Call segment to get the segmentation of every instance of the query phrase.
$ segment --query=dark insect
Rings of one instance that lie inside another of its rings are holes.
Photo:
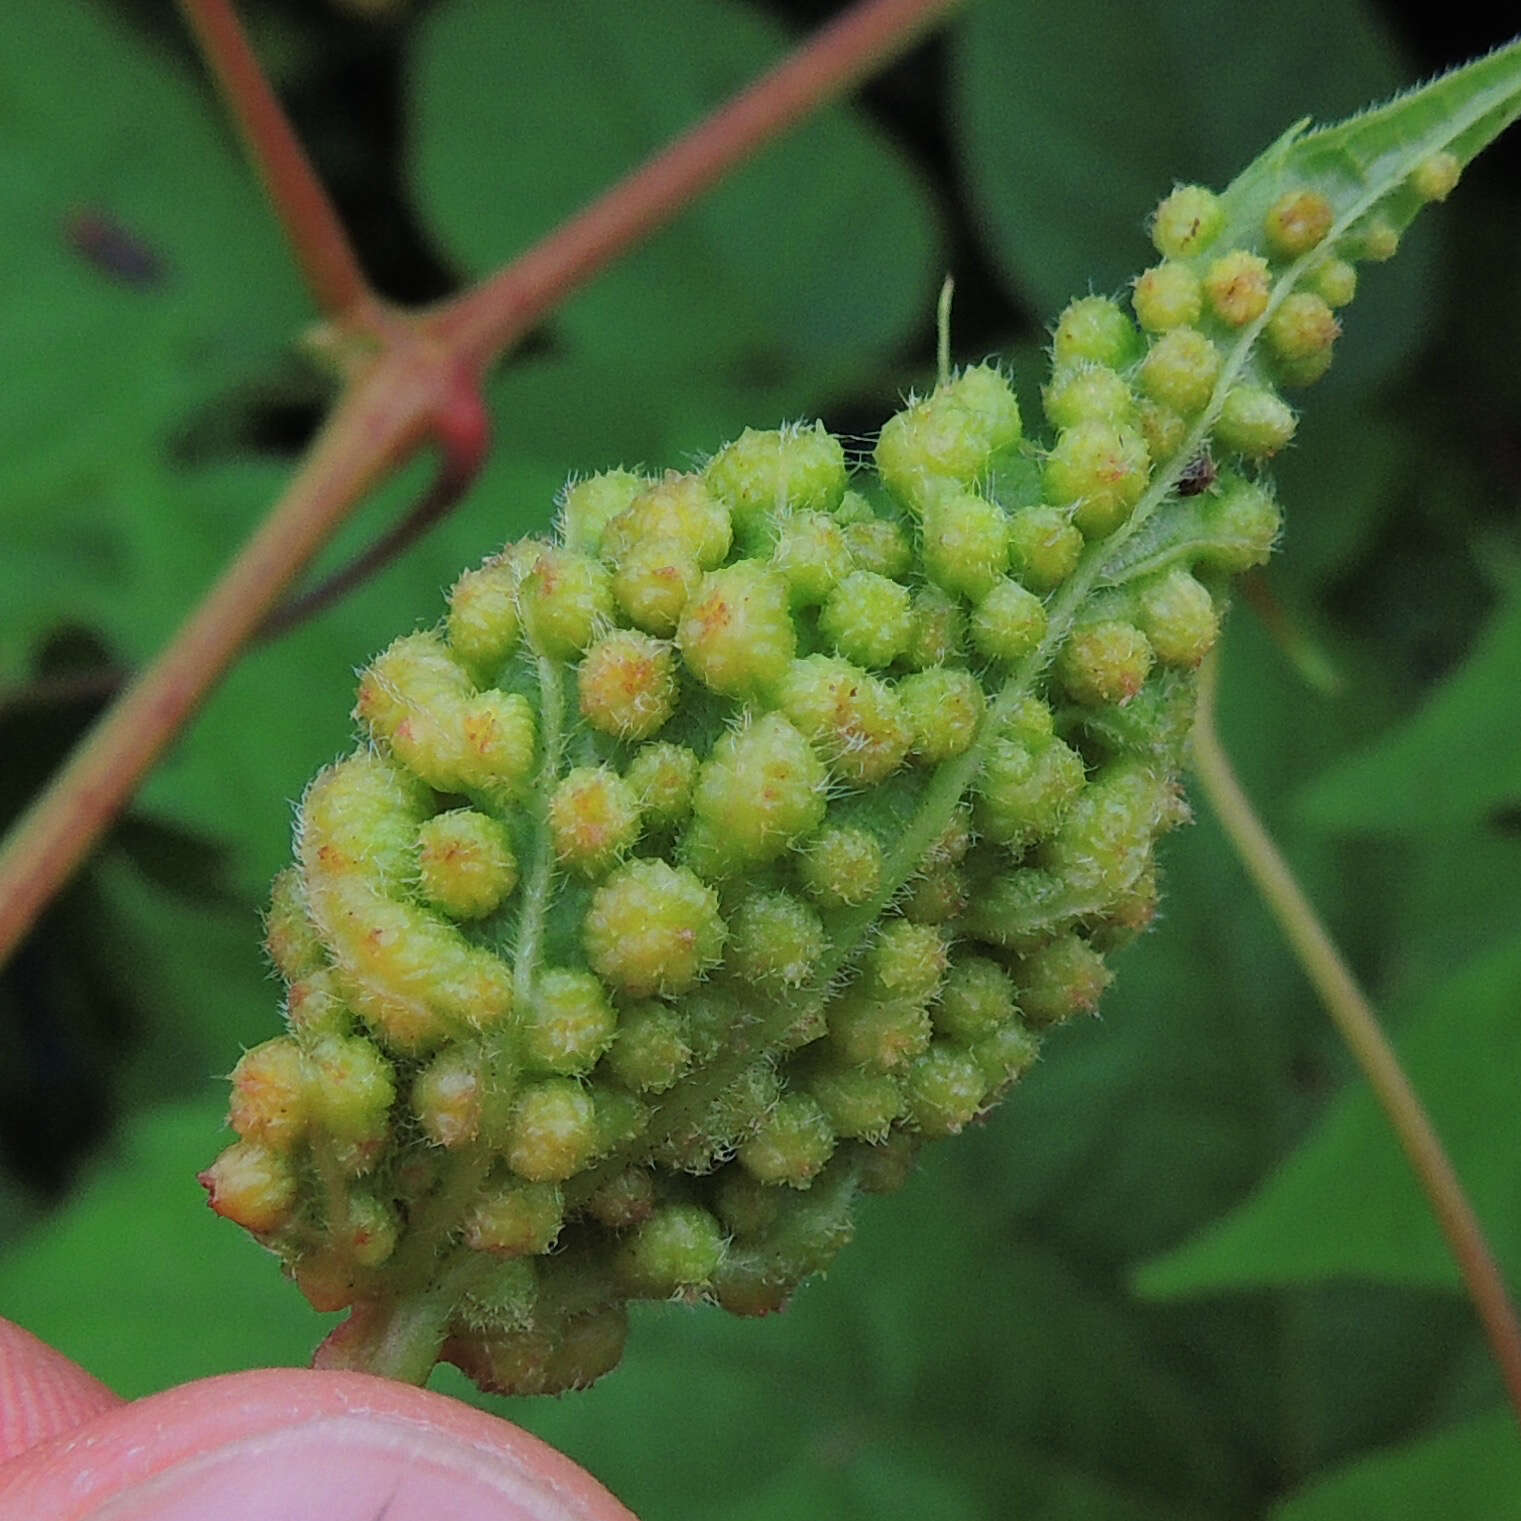
[[[1207,449],[1190,461],[1180,474],[1176,487],[1179,497],[1189,497],[1203,493],[1213,486],[1218,476],[1218,469]]]
[[[148,288],[161,284],[167,273],[167,264],[163,257],[122,224],[105,213],[84,209],[71,212],[65,222],[64,230],[67,244],[91,265],[118,283],[135,288]]]

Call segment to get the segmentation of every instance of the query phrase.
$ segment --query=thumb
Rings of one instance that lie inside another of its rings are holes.
[[[112,1521],[302,1521],[493,1521],[633,1521],[632,1514],[572,1461],[510,1424],[448,1397],[364,1374],[290,1369],[259,1370],[202,1380],[125,1404],[60,1356],[41,1348],[61,1395],[55,1433],[0,1464],[0,1521],[79,1521],[109,1515]],[[9,1365],[23,1361],[8,1349],[22,1344],[0,1340],[0,1398],[10,1398]]]

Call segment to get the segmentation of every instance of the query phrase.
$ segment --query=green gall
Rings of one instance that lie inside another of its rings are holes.
[[[563,776],[548,799],[547,816],[556,857],[566,868],[585,876],[599,876],[626,853],[638,837],[641,824],[638,796],[631,784],[606,767],[576,767]]]
[[[566,548],[581,554],[596,555],[600,552],[604,533],[609,523],[627,508],[637,495],[650,484],[645,477],[630,471],[619,469],[595,474],[584,479],[569,483],[562,494],[559,519],[562,541]]]
[[[792,603],[802,607],[818,606],[856,564],[847,535],[850,531],[834,518],[819,512],[804,511],[786,518],[778,525],[770,556],[771,567],[786,581]]]
[[[613,618],[614,602],[609,572],[592,557],[548,546],[540,554],[519,588],[519,605],[525,632],[539,654],[554,660],[572,659],[586,648],[596,632]]]
[[[980,1040],[969,1048],[988,1086],[990,1100],[1020,1078],[1033,1066],[1039,1055],[1039,1040],[1020,1020],[1014,1019]]]
[[[1058,371],[1043,392],[1045,412],[1052,425],[1058,428],[1069,428],[1086,421],[1121,422],[1129,419],[1134,405],[1134,398],[1126,381],[1112,369],[1100,364],[1085,363]]]
[[[693,815],[683,845],[688,863],[703,876],[718,877],[777,858],[794,842],[815,830],[824,817],[827,772],[805,736],[782,714],[770,713],[741,729],[722,735],[700,770],[693,796]]]
[[[1099,954],[1076,933],[1062,933],[1039,948],[1019,958],[1013,970],[1020,1010],[1030,1023],[1044,1027],[1093,1010],[1112,977]]]
[[[717,1271],[724,1254],[724,1232],[715,1216],[694,1204],[669,1204],[661,1206],[626,1239],[616,1258],[616,1272],[634,1295],[646,1298],[666,1298],[681,1291],[705,1285]]]
[[[1445,201],[1458,184],[1462,171],[1462,163],[1454,153],[1444,150],[1431,155],[1421,161],[1409,176],[1409,186],[1422,201],[1428,203]]]
[[[1123,703],[1136,696],[1150,671],[1155,654],[1143,631],[1131,623],[1110,619],[1075,628],[1058,655],[1054,670],[1061,687],[1077,702],[1086,704]]]
[[[1239,452],[1252,459],[1266,458],[1277,452],[1291,440],[1296,429],[1296,420],[1293,412],[1276,393],[1267,388],[1249,385],[1236,385],[1226,396],[1214,429],[1214,439],[1225,450]]]
[[[702,572],[695,555],[672,540],[662,539],[637,543],[619,561],[613,573],[612,592],[618,608],[629,621],[647,633],[667,637],[676,633],[684,610],[701,581]]]
[[[721,564],[729,551],[733,532],[728,509],[711,491],[701,476],[668,471],[660,480],[648,485],[634,495],[625,509],[610,520],[600,538],[600,557],[616,569],[637,547],[658,543],[673,546],[696,561],[700,568],[707,571]]]
[[[914,754],[927,764],[936,764],[965,752],[974,740],[986,703],[983,690],[970,671],[939,667],[906,677],[899,685],[898,695],[912,732]]]
[[[924,1007],[936,995],[948,965],[948,951],[945,936],[939,928],[896,919],[883,924],[875,943],[862,960],[862,987],[881,1000]]]
[[[307,1126],[309,1107],[307,1095],[308,1073],[305,1057],[298,1043],[289,1037],[277,1037],[244,1053],[231,1074],[232,1091],[229,1104],[229,1124],[242,1139],[259,1142],[277,1152],[288,1152],[302,1139]]]
[[[1200,499],[1207,535],[1199,557],[1201,565],[1235,575],[1268,561],[1281,528],[1281,512],[1270,491],[1263,484],[1232,474],[1222,476],[1217,491]]]
[[[1268,245],[1275,256],[1286,259],[1297,259],[1318,246],[1330,232],[1335,220],[1334,206],[1325,195],[1316,191],[1299,189],[1286,192],[1273,202],[1264,217],[1263,232]]]
[[[842,1070],[824,1070],[809,1079],[808,1092],[818,1105],[835,1135],[841,1138],[876,1142],[884,1139],[903,1110],[902,1091],[898,1081],[886,1073],[869,1071],[861,1067]]]
[[[300,872],[294,868],[286,868],[277,875],[272,885],[270,903],[264,918],[265,947],[276,969],[289,983],[319,970],[327,963],[324,948],[309,913],[305,889]]]
[[[450,650],[478,680],[489,681],[517,648],[521,631],[517,605],[518,587],[527,565],[523,556],[504,555],[462,575],[450,591],[447,633]]]
[[[646,740],[664,726],[675,710],[678,693],[675,656],[669,645],[641,632],[620,629],[601,639],[588,650],[576,674],[580,711],[595,730],[626,741]]]
[[[817,1176],[834,1152],[837,1137],[826,1113],[816,1099],[802,1092],[785,1095],[762,1121],[753,1136],[740,1145],[736,1157],[743,1168],[762,1183],[804,1188]]]
[[[882,888],[886,864],[882,846],[874,835],[862,828],[830,827],[819,832],[808,841],[797,857],[798,874],[806,889],[815,900],[827,907],[852,907],[871,901]]]
[[[642,746],[627,769],[625,779],[634,792],[646,830],[670,829],[684,822],[691,812],[691,799],[700,763],[695,753],[687,747],[662,742]]]
[[[973,1055],[938,1040],[909,1065],[903,1080],[905,1104],[910,1123],[926,1138],[941,1138],[958,1133],[981,1109],[989,1085]]]
[[[474,1142],[480,1131],[485,1099],[485,1085],[478,1058],[467,1049],[455,1046],[439,1054],[416,1074],[411,1089],[411,1107],[428,1139],[445,1149],[458,1149]]]
[[[527,1007],[518,1014],[523,1056],[528,1068],[543,1074],[576,1075],[587,1073],[612,1043],[619,1024],[600,981],[589,973],[554,968],[539,975]]]
[[[706,575],[685,608],[676,637],[686,666],[709,688],[724,696],[746,698],[761,695],[783,675],[795,652],[796,634],[790,610],[787,582],[759,560],[742,560]]]
[[[653,1174],[643,1167],[629,1167],[602,1184],[587,1202],[587,1209],[596,1220],[609,1229],[623,1231],[648,1219],[655,1207],[656,1199]]]
[[[911,628],[911,600],[908,588],[874,572],[856,570],[827,597],[819,616],[819,629],[840,655],[865,667],[884,667],[892,663],[907,646]]]
[[[970,956],[958,960],[949,972],[939,1001],[932,1013],[936,1034],[964,1046],[973,1046],[1013,1019],[1016,1012],[1013,983],[1002,968],[986,957]]]
[[[748,983],[770,990],[800,987],[807,982],[828,945],[824,927],[817,913],[789,893],[777,891],[759,894],[743,901],[731,916],[729,953],[725,962],[734,973]]]
[[[1072,523],[1066,510],[1052,506],[1038,505],[1018,509],[1009,520],[1009,557],[1013,573],[1025,586],[1038,593],[1046,593],[1061,585],[1076,571],[1086,542],[1081,531]]]
[[[1307,385],[1320,378],[1331,363],[1333,346],[1341,330],[1332,308],[1321,296],[1309,291],[1296,291],[1287,296],[1269,319],[1265,329],[1267,343],[1277,363],[1279,374],[1288,383]]]
[[[1045,607],[1039,598],[1015,581],[1006,578],[995,585],[973,610],[970,626],[972,642],[978,651],[990,659],[1010,666],[1023,659],[1038,647],[1046,632],[1048,619]]]
[[[777,430],[761,431],[746,429],[737,440],[725,446],[709,464],[704,476],[711,491],[731,508],[736,523],[743,531],[764,517],[796,511],[831,512],[839,503],[846,487],[846,465],[841,444],[818,422],[809,427],[799,423]]]
[[[1000,507],[986,498],[968,493],[949,494],[926,506],[923,518],[923,552],[926,572],[932,580],[947,592],[958,593],[974,601],[986,594],[1002,575],[1008,562],[1009,530],[1008,519]]]
[[[1228,326],[1239,328],[1257,320],[1266,309],[1271,293],[1271,277],[1267,261],[1259,255],[1242,249],[1236,249],[1212,261],[1203,275],[1204,293],[1211,312]]]
[[[1048,735],[1021,737],[1012,734],[1000,736],[992,747],[979,780],[974,815],[979,828],[991,841],[1018,850],[1053,833],[1086,783],[1082,757],[1062,741]]]
[[[1047,500],[1058,505],[1072,505],[1074,525],[1088,538],[1105,536],[1121,524],[1144,493],[1149,479],[1150,461],[1145,441],[1138,431],[1126,425],[1092,421],[1063,430],[1046,461],[1042,479]]]
[[[1172,408],[1149,397],[1141,402],[1137,409],[1137,423],[1153,461],[1159,463],[1167,462],[1183,447],[1190,430],[1188,420]]]
[[[584,948],[591,968],[616,991],[637,998],[656,993],[671,995],[690,990],[720,958],[727,930],[719,914],[717,894],[690,870],[655,859],[635,859],[615,869],[594,893],[583,924]]]
[[[1085,364],[1101,365],[1122,373],[1140,356],[1141,340],[1136,327],[1116,303],[1104,297],[1088,296],[1071,302],[1059,317],[1053,336],[1054,369],[1062,370]]]
[[[872,517],[844,524],[842,531],[852,562],[850,569],[869,572],[892,580],[908,573],[915,563],[912,542],[899,524],[888,519]]]
[[[818,754],[836,777],[853,784],[876,785],[902,765],[912,744],[912,728],[899,697],[887,683],[840,658],[816,655],[793,663],[777,692],[778,705],[795,727],[812,742]]]
[[[525,1087],[516,1099],[503,1155],[509,1167],[522,1178],[534,1183],[559,1183],[577,1174],[597,1152],[596,1114],[593,1099],[580,1084],[569,1078],[548,1078]]]
[[[920,670],[952,662],[961,654],[965,643],[967,616],[963,604],[934,585],[927,585],[911,592],[908,641],[900,658],[913,669]]]
[[[1213,647],[1219,635],[1219,615],[1208,589],[1183,567],[1175,567],[1143,582],[1136,588],[1138,621],[1158,659],[1165,664],[1187,668],[1196,667]]]
[[[457,809],[428,818],[419,826],[417,840],[420,896],[431,906],[455,919],[472,920],[491,914],[514,890],[518,877],[517,863],[505,829],[496,819],[472,809]]]
[[[1154,246],[1166,259],[1190,258],[1206,250],[1219,235],[1225,224],[1225,208],[1219,197],[1205,186],[1188,184],[1178,186],[1159,203],[1151,219],[1150,232]]]
[[[615,1041],[606,1059],[606,1065],[616,1079],[635,1091],[651,1093],[663,1092],[677,1082],[692,1062],[693,1052],[688,1040],[686,1022],[675,1010],[664,1004],[649,1002],[638,1004],[625,1012],[620,1020]]]
[[[506,1257],[517,1257],[544,1254],[555,1244],[564,1220],[564,1200],[559,1186],[544,1182],[519,1182],[491,1192],[477,1202],[466,1217],[464,1232],[465,1243],[472,1249]]]
[[[1384,215],[1373,215],[1355,230],[1350,243],[1358,256],[1373,262],[1386,262],[1398,252],[1401,240],[1399,231]]]
[[[863,1067],[876,1074],[897,1071],[926,1049],[931,1037],[930,1015],[922,1004],[911,1002],[891,1002],[868,996],[846,994],[828,1014],[828,1045],[844,1067]]]
[[[1357,289],[1357,273],[1354,265],[1343,259],[1328,259],[1313,270],[1308,278],[1308,287],[1332,308],[1339,308],[1347,305],[1355,298]]]
[[[1179,327],[1164,333],[1154,340],[1138,372],[1138,384],[1148,398],[1186,417],[1201,411],[1210,401],[1222,369],[1222,361],[1218,348],[1202,333],[1193,327]]]
[[[1161,332],[1198,322],[1203,308],[1203,289],[1200,279],[1189,265],[1170,259],[1146,271],[1135,280],[1132,290],[1132,307],[1141,326],[1151,332]]]

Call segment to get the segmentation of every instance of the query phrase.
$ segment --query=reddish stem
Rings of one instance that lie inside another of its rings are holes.
[[[334,318],[355,315],[374,300],[346,232],[248,42],[230,0],[179,0],[260,178],[266,194],[280,220],[308,288],[320,310]]]

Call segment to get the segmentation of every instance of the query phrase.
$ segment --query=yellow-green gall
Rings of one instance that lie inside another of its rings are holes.
[[[1429,203],[1445,201],[1458,184],[1462,171],[1461,161],[1451,151],[1440,151],[1429,156],[1416,166],[1409,178],[1410,187],[1422,201]]]
[[[596,1106],[588,1092],[572,1078],[547,1078],[523,1088],[513,1108],[504,1158],[515,1173],[533,1183],[557,1183],[577,1174],[591,1161],[597,1150]]]
[[[1140,325],[1151,332],[1163,332],[1179,326],[1197,323],[1202,312],[1203,292],[1200,280],[1188,264],[1169,260],[1147,270],[1135,279],[1132,291],[1132,305]]]
[[[586,653],[576,673],[580,711],[594,729],[625,741],[645,740],[657,732],[670,718],[676,706],[678,691],[675,656],[670,645],[640,631],[618,630],[597,641]]]
[[[639,542],[616,564],[611,588],[618,607],[633,624],[649,633],[664,636],[674,635],[687,604],[700,582],[703,574],[694,554],[669,539]]]
[[[393,1255],[399,1236],[401,1223],[394,1209],[371,1194],[355,1193],[348,1201],[346,1228],[341,1232],[340,1243],[346,1255],[360,1268],[374,1269],[381,1266]]]
[[[565,969],[551,969],[539,974],[527,1009],[519,1014],[523,1058],[528,1067],[537,1072],[569,1076],[587,1073],[613,1042],[618,1022],[601,983],[589,973]]]
[[[621,1282],[636,1296],[659,1299],[706,1284],[718,1269],[724,1255],[724,1233],[721,1224],[711,1213],[694,1204],[667,1204],[659,1207],[621,1244],[614,1267]]]
[[[858,1068],[842,1070],[826,1070],[810,1076],[807,1086],[809,1093],[819,1106],[836,1135],[842,1138],[875,1142],[883,1139],[903,1109],[901,1086],[890,1074]]]
[[[1159,660],[1165,664],[1187,668],[1196,667],[1214,646],[1219,634],[1219,615],[1208,589],[1183,567],[1175,567],[1149,578],[1137,588],[1137,618]]]
[[[1162,463],[1171,459],[1182,447],[1189,433],[1189,421],[1171,407],[1147,397],[1137,407],[1137,424],[1147,445],[1152,462]]]
[[[853,568],[853,557],[847,538],[848,530],[833,517],[817,511],[804,511],[789,516],[778,523],[770,557],[771,566],[786,580],[792,602],[799,607],[817,606]]]
[[[1180,327],[1166,332],[1154,340],[1138,373],[1138,383],[1148,397],[1177,413],[1188,416],[1202,410],[1210,400],[1222,369],[1222,359],[1216,345],[1196,328]]]
[[[905,919],[915,924],[938,925],[947,924],[962,915],[970,900],[970,889],[964,873],[952,867],[937,867],[926,871],[912,880],[906,895],[899,900],[899,910]]]
[[[969,1050],[987,1082],[990,1100],[1021,1077],[1033,1066],[1039,1055],[1039,1040],[1021,1020],[1013,1019],[974,1044]]]
[[[352,1017],[341,995],[336,975],[330,970],[324,969],[292,982],[287,992],[286,1015],[289,1028],[300,1037],[319,1038],[324,1035],[349,1033]]]
[[[874,944],[862,960],[862,988],[884,1000],[925,1006],[935,996],[948,965],[946,938],[937,927],[894,918],[883,925]]]
[[[1018,850],[1053,833],[1084,787],[1085,773],[1081,755],[1063,742],[1052,737],[1001,735],[991,746],[978,783],[975,817],[979,830],[991,841]]]
[[[1080,703],[1091,705],[1110,703],[1122,704],[1136,696],[1150,671],[1155,656],[1145,634],[1133,624],[1108,618],[1074,628],[1056,659],[1055,675],[1067,694]]]
[[[851,568],[895,579],[904,576],[912,566],[914,557],[912,544],[900,525],[888,519],[872,516],[844,524],[842,532],[852,561]]]
[[[970,625],[972,641],[977,650],[988,658],[1004,664],[1012,664],[1024,658],[1038,647],[1046,632],[1047,618],[1045,606],[1037,596],[1019,583],[1006,578],[993,587],[974,609]]]
[[[634,791],[647,830],[669,829],[683,822],[690,815],[692,794],[700,764],[697,755],[689,748],[665,742],[642,745],[626,770],[625,779]]]
[[[600,541],[600,557],[617,568],[639,547],[659,543],[676,546],[706,571],[723,562],[733,539],[728,507],[713,494],[702,476],[667,471],[660,480],[647,485],[633,497],[626,508],[608,523]]]
[[[941,1138],[958,1133],[981,1109],[988,1085],[979,1065],[971,1054],[947,1043],[937,1041],[909,1065],[902,1081],[908,1122],[923,1136]]]
[[[1060,370],[1085,364],[1098,364],[1117,372],[1125,371],[1140,354],[1141,338],[1134,324],[1116,302],[1100,296],[1088,296],[1072,301],[1060,315],[1053,336],[1053,369]]]
[[[737,1159],[742,1167],[762,1183],[805,1189],[834,1153],[836,1142],[834,1129],[816,1098],[796,1092],[785,1095],[763,1120],[754,1135],[738,1147]]]
[[[326,963],[326,953],[309,914],[305,889],[299,870],[289,866],[279,873],[272,884],[270,905],[265,916],[265,945],[271,960],[281,975],[290,983],[320,970]]]
[[[1278,363],[1279,375],[1290,384],[1308,384],[1318,379],[1330,365],[1335,341],[1340,335],[1340,325],[1330,305],[1319,295],[1309,291],[1296,291],[1287,296],[1269,319],[1265,329],[1268,345]]]
[[[1089,420],[1117,422],[1128,420],[1133,410],[1134,398],[1126,381],[1113,370],[1103,365],[1084,363],[1058,370],[1043,393],[1044,409],[1049,420],[1056,428],[1067,428]]]
[[[1357,256],[1375,262],[1386,262],[1398,252],[1401,240],[1399,230],[1383,215],[1372,216],[1357,228],[1351,240],[1351,245]]]
[[[947,663],[959,656],[965,640],[967,617],[964,605],[934,585],[928,585],[917,589],[911,594],[909,639],[901,657],[910,667],[920,670]]]
[[[1218,236],[1225,224],[1225,208],[1219,197],[1204,186],[1192,184],[1178,186],[1159,203],[1151,219],[1150,232],[1154,246],[1167,259],[1190,258],[1206,250]]]
[[[477,919],[493,912],[514,890],[518,877],[517,863],[503,824],[476,810],[460,809],[439,814],[423,822],[418,831],[419,890],[426,903],[455,919]]]
[[[390,1109],[395,1097],[394,1069],[371,1041],[356,1037],[328,1037],[315,1043],[309,1054],[312,1119],[336,1139],[362,1146],[378,1145],[386,1133]]]
[[[1014,575],[1026,586],[1038,593],[1049,592],[1067,580],[1076,569],[1086,542],[1081,531],[1073,524],[1067,511],[1055,506],[1037,505],[1018,509],[1009,520],[1010,565]]]
[[[692,1062],[693,1052],[688,1040],[685,1021],[676,1010],[657,1002],[642,1002],[625,1011],[620,1021],[615,1040],[605,1060],[606,1066],[617,1080],[635,1091],[647,1093],[663,1092],[677,1082]]]
[[[450,592],[447,631],[451,651],[479,681],[489,681],[517,646],[521,628],[517,604],[518,586],[527,567],[527,556],[508,553],[461,575]]]
[[[706,575],[684,610],[676,638],[688,669],[713,691],[742,700],[762,695],[783,675],[794,654],[797,633],[790,613],[788,583],[775,570],[757,560],[742,560]]]
[[[1332,258],[1317,266],[1308,277],[1308,287],[1321,297],[1331,308],[1341,308],[1355,299],[1357,288],[1357,274],[1355,266],[1345,259]]]
[[[674,867],[658,859],[635,859],[614,870],[594,892],[583,926],[584,947],[592,969],[617,992],[634,997],[687,992],[720,959],[726,934],[716,892],[685,867]]]
[[[1230,327],[1243,327],[1259,318],[1267,306],[1271,293],[1271,277],[1267,261],[1261,256],[1242,249],[1235,249],[1211,262],[1203,276],[1203,287],[1211,312]]]
[[[1037,1026],[1046,1026],[1094,1009],[1111,978],[1101,955],[1077,934],[1065,933],[1020,958],[1013,971],[1019,1006],[1028,1021]]]
[[[845,658],[867,667],[887,667],[907,646],[911,630],[911,600],[908,588],[874,572],[855,571],[833,590],[820,609],[819,630]]]
[[[845,1067],[863,1067],[874,1073],[897,1072],[927,1048],[931,1038],[931,1019],[923,1003],[886,1000],[852,990],[848,992],[828,1011],[828,1046]]]
[[[457,1149],[472,1144],[480,1132],[485,1104],[485,1081],[478,1056],[467,1048],[456,1045],[445,1049],[417,1073],[411,1088],[411,1106],[426,1136],[435,1144],[448,1149]]]
[[[971,486],[983,478],[998,455],[1017,444],[1023,432],[1018,405],[1008,381],[991,365],[970,368],[940,384],[928,398],[913,402],[883,425],[874,456],[883,483],[902,504],[916,512],[948,486]]]
[[[774,859],[822,822],[826,805],[827,772],[805,736],[781,713],[770,713],[738,730],[722,734],[700,771],[693,797],[693,815],[684,844],[687,861],[703,876],[720,877]]]
[[[864,829],[838,826],[825,829],[814,836],[798,854],[797,869],[805,888],[814,899],[826,907],[852,907],[868,902],[881,891],[885,870],[884,850],[876,836]]]
[[[1074,504],[1073,521],[1087,538],[1103,537],[1122,524],[1145,491],[1149,478],[1150,462],[1145,439],[1129,425],[1091,421],[1063,430],[1046,461],[1042,479],[1047,500],[1058,505]]]
[[[564,866],[585,876],[595,876],[610,868],[633,844],[639,835],[641,822],[638,796],[631,784],[606,767],[577,767],[568,772],[555,787],[548,801],[548,819],[556,857]]]
[[[536,650],[550,659],[571,660],[591,643],[595,633],[613,619],[614,607],[611,578],[607,569],[591,556],[549,546],[539,556],[519,588],[519,607],[526,634]]]
[[[745,982],[770,990],[799,987],[808,980],[827,947],[824,927],[816,912],[786,892],[765,892],[745,899],[731,916],[729,949],[726,959],[727,968]]]
[[[970,956],[958,961],[949,972],[939,1001],[931,1013],[937,1034],[962,1045],[971,1046],[1014,1018],[1016,1011],[1013,983],[1002,968],[986,957]]]
[[[987,593],[1003,574],[1008,562],[1009,526],[1007,516],[997,504],[979,495],[959,491],[942,497],[926,506],[923,517],[923,555],[926,575],[946,591],[961,594],[974,601]]]
[[[785,1196],[778,1190],[764,1184],[741,1168],[729,1166],[721,1170],[713,1196],[713,1205],[719,1218],[737,1236],[753,1238],[762,1236],[769,1232],[781,1216]]]
[[[208,1192],[208,1202],[213,1211],[255,1233],[271,1233],[289,1222],[299,1195],[298,1178],[288,1157],[257,1141],[242,1140],[226,1148],[197,1179]]]
[[[1281,511],[1265,485],[1232,474],[1221,477],[1219,490],[1201,499],[1201,509],[1206,526],[1207,537],[1199,555],[1199,563],[1220,571],[1238,573],[1268,561],[1281,527]]]
[[[637,495],[651,483],[644,476],[622,469],[597,473],[568,484],[563,494],[560,514],[561,538],[566,548],[582,554],[596,555],[600,552],[604,533],[609,523],[627,508]]]
[[[1275,201],[1265,215],[1263,229],[1267,244],[1276,256],[1287,259],[1297,259],[1319,245],[1330,231],[1335,219],[1335,210],[1329,198],[1317,191],[1299,189],[1286,192]]]
[[[912,741],[912,729],[898,696],[886,682],[837,657],[815,655],[793,662],[776,695],[781,709],[796,728],[809,739],[835,775],[852,784],[873,785],[885,779],[904,762]]]
[[[764,517],[799,510],[830,512],[837,506],[846,488],[846,465],[841,444],[819,422],[809,426],[800,423],[773,430],[746,429],[740,438],[724,446],[709,464],[704,476],[710,489],[729,506],[739,527],[746,529]]]
[[[1293,437],[1296,427],[1294,412],[1269,388],[1249,385],[1237,385],[1228,393],[1215,426],[1214,438],[1225,449],[1239,452],[1253,459],[1269,457],[1285,446]]]
[[[556,1241],[564,1220],[564,1202],[559,1186],[550,1182],[518,1182],[494,1189],[478,1200],[465,1219],[464,1242],[470,1249],[507,1257],[531,1256],[548,1252]]]
[[[933,765],[965,752],[975,737],[987,701],[974,675],[967,670],[938,667],[908,676],[899,684],[898,695],[913,735],[913,751],[920,760]]]
[[[245,1140],[257,1141],[276,1151],[289,1151],[305,1134],[309,1113],[307,1092],[308,1072],[305,1057],[298,1043],[289,1037],[279,1037],[245,1052],[232,1072],[229,1121],[234,1131]]]

